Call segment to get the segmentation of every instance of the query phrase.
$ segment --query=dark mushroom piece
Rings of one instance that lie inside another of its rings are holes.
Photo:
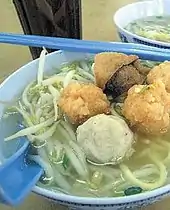
[[[115,73],[107,83],[106,83],[104,91],[107,95],[107,93],[111,93],[112,96],[116,97],[120,95],[121,95],[129,90],[133,85],[138,84],[142,84],[144,81],[144,76],[140,74],[138,70],[133,66],[135,65],[130,64],[128,65],[126,65],[117,70]]]
[[[104,92],[108,95],[112,95],[113,99],[123,94],[129,90],[133,85],[138,84],[142,84],[145,80],[146,76],[145,75],[146,70],[144,66],[140,63],[139,57],[134,55],[128,55],[121,53],[116,53],[109,52],[105,53],[101,53],[96,55],[95,58],[94,70],[96,82],[97,86],[103,89]]]

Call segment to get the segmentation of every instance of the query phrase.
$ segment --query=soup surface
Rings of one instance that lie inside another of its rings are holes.
[[[169,122],[170,104],[170,99],[168,86],[166,82],[169,75],[166,69],[170,67],[170,62],[158,63],[147,61],[140,61],[138,57],[134,55],[127,55],[119,53],[103,53],[97,54],[94,58],[87,60],[82,60],[64,64],[58,69],[54,75],[44,75],[44,68],[43,64],[46,58],[46,50],[43,50],[40,57],[40,63],[37,72],[37,78],[25,87],[18,99],[13,102],[0,102],[7,104],[6,110],[2,119],[3,126],[13,117],[16,123],[13,126],[13,134],[5,137],[5,145],[24,136],[29,140],[32,147],[30,151],[29,157],[26,163],[31,164],[35,162],[41,165],[44,170],[44,174],[38,185],[51,191],[80,196],[101,197],[109,197],[126,196],[152,190],[160,187],[170,182],[169,170],[170,160]]]
[[[140,19],[138,19],[128,24],[125,28],[127,30],[135,34],[146,38],[164,42],[170,42],[170,16],[150,16]]]

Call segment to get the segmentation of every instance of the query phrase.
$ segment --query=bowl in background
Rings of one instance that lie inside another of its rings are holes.
[[[155,0],[151,0],[149,1],[145,1],[129,4],[119,9],[115,14],[113,18],[115,24],[117,29],[117,32],[122,42],[127,42],[142,44],[154,47],[162,48],[166,49],[170,49],[170,43],[163,42],[149,39],[137,35],[130,32],[125,29],[124,28],[130,23],[137,19],[144,18],[148,16],[152,16],[161,15],[160,13],[161,11],[160,7]],[[164,15],[170,15],[170,1],[168,0],[162,0],[162,4],[164,13]]]
[[[139,208],[149,205],[166,197],[170,195],[170,184],[160,188],[152,191],[130,196],[125,197],[99,198],[94,198],[73,196],[60,193],[61,192],[53,192],[47,189],[42,188],[37,186],[34,187],[33,192],[45,198],[60,204],[67,206],[71,209],[84,210],[121,210]],[[27,84],[37,77],[36,76],[38,65],[38,59],[25,65],[15,72],[4,81],[0,86],[0,99],[4,101],[11,101],[16,95],[20,94]],[[82,53],[74,53],[68,52],[58,51],[47,55],[45,66],[45,72],[49,74],[50,73],[54,73],[57,67],[66,62],[69,62],[86,58],[90,57],[93,55]],[[0,142],[2,145],[4,136],[4,130],[1,130],[0,135]],[[4,109],[4,106],[0,103],[0,120]],[[7,126],[5,132],[11,133],[11,126]],[[4,155],[4,151],[0,150],[0,157]]]

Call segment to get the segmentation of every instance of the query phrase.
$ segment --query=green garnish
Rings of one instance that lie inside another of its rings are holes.
[[[31,96],[32,95],[38,95],[39,97],[40,93],[43,93],[48,92],[48,87],[46,86],[40,86],[36,85],[32,87],[31,87],[28,94]]]
[[[161,19],[164,17],[162,16],[158,15],[160,16],[156,16],[156,18]]]
[[[141,89],[139,93],[144,93],[146,91],[152,89],[150,88],[154,88],[154,85],[152,84],[150,85],[146,85]]]
[[[69,163],[69,159],[66,154],[65,154],[63,158],[63,160],[62,164],[65,170],[68,168]]]
[[[150,89],[150,86],[146,85],[140,90],[140,93],[144,93],[146,91]]]
[[[64,82],[60,81],[53,84],[53,86],[57,89],[61,90],[63,87],[63,83]]]
[[[64,72],[68,72],[72,70],[76,70],[77,66],[79,66],[79,61],[74,61],[76,62],[73,62],[69,64],[68,63],[63,65],[60,70],[60,71]]]
[[[131,187],[129,188],[124,191],[124,195],[126,195],[126,196],[138,194],[142,192],[142,188],[138,187]]]

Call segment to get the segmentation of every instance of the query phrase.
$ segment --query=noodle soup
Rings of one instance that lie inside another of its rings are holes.
[[[37,78],[27,85],[22,92],[16,103],[7,107],[3,117],[6,119],[11,119],[10,110],[15,111],[19,116],[16,121],[15,132],[11,135],[5,137],[5,143],[11,142],[23,136],[27,136],[32,148],[29,155],[29,160],[40,164],[44,170],[44,174],[37,186],[48,189],[54,192],[61,192],[65,194],[89,197],[115,197],[132,195],[162,187],[169,182],[170,143],[169,140],[169,111],[170,99],[168,93],[169,90],[164,77],[165,73],[164,71],[168,66],[170,62],[165,62],[161,64],[145,62],[141,62],[137,56],[118,53],[102,53],[98,54],[92,59],[86,59],[64,64],[51,75],[45,75],[43,64],[46,58],[47,50],[43,50],[40,57],[40,61],[37,73]],[[22,125],[19,130],[17,125]],[[156,71],[156,75],[152,73]],[[165,78],[169,78],[167,74]],[[155,79],[158,75],[159,79]]]

